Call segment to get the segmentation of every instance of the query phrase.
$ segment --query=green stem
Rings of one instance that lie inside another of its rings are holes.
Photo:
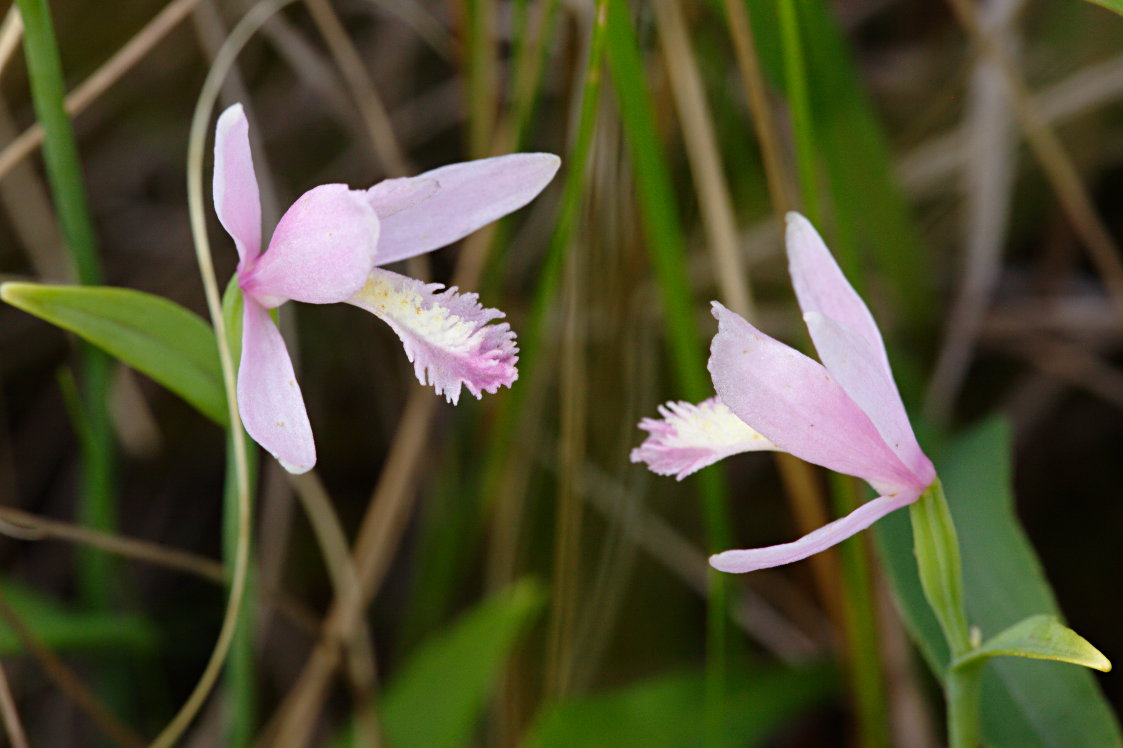
[[[960,555],[956,531],[941,483],[938,477],[909,509],[913,528],[915,552],[922,589],[942,629],[951,653],[950,661],[954,662],[973,649],[965,612]],[[944,684],[947,710],[949,744],[954,748],[976,748],[980,743],[980,724],[979,683],[982,662],[947,668]]]
[[[607,58],[635,178],[638,204],[645,240],[661,294],[665,328],[673,373],[684,398],[698,402],[713,394],[706,370],[703,345],[696,319],[696,310],[686,265],[686,242],[678,217],[673,180],[663,148],[635,28],[626,0],[608,0]],[[723,714],[729,635],[727,604],[730,575],[711,573],[707,609],[707,737],[716,745],[725,720]],[[713,467],[699,474],[695,482],[702,498],[708,548],[715,551],[732,548],[732,534],[724,475]]]
[[[978,748],[982,743],[980,726],[981,686],[982,660],[959,667],[953,667],[948,670],[945,686],[945,693],[947,701],[949,748]]]
[[[256,725],[257,708],[254,647],[255,601],[255,577],[251,569],[247,574],[245,596],[226,668],[226,683],[227,727],[226,744],[232,746],[251,746]],[[239,485],[232,431],[227,431],[227,469],[224,482],[223,560],[228,569],[234,567],[239,551]],[[252,492],[256,474],[256,452],[247,441],[246,448],[248,478]],[[237,433],[243,433],[240,427]]]
[[[816,154],[813,135],[811,111],[797,9],[794,0],[780,0],[778,7],[780,31],[784,63],[785,83],[790,110],[795,144],[797,167],[804,212],[813,223],[820,224],[822,219],[816,177]]]
[[[854,693],[860,743],[865,748],[888,747],[891,743],[888,728],[888,709],[885,683],[878,643],[878,628],[875,601],[871,581],[870,559],[864,535],[860,534],[841,543],[838,548],[844,592],[842,602],[850,678]],[[853,477],[832,473],[831,482],[834,507],[839,516],[845,515],[856,509],[862,498],[860,494],[861,488]]]
[[[970,636],[965,613],[962,585],[961,563],[957,535],[941,482],[938,477],[909,509],[913,528],[915,552],[923,591],[940,625],[950,649],[953,661],[971,649]]]
[[[70,120],[64,106],[65,84],[47,0],[18,0],[17,4],[24,23],[24,46],[35,112],[44,133],[43,151],[48,179],[68,252],[79,283],[87,285],[102,283],[102,273],[76,145]],[[116,525],[115,518],[113,438],[107,405],[111,370],[110,360],[104,353],[86,344],[80,344],[83,387],[83,409],[88,427],[88,438],[80,438],[83,479],[81,513],[84,522],[101,531],[113,531]],[[79,565],[79,582],[84,598],[95,607],[106,608],[112,586],[111,560],[100,552],[86,549]]]

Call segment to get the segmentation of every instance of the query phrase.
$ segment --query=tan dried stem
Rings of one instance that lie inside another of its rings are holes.
[[[28,748],[28,742],[8,680],[5,668],[0,662],[0,713],[9,742],[12,748]]]
[[[335,11],[327,0],[305,0],[305,4],[334,58],[358,108],[376,154],[387,174],[393,177],[405,176],[413,171],[393,129],[388,112],[356,48]]]
[[[200,0],[175,0],[170,3],[88,78],[76,87],[65,99],[66,111],[73,117],[84,110],[122,77],[129,70],[139,62],[177,25],[185,18]],[[0,152],[0,179],[4,178],[12,168],[41,144],[44,134],[40,125],[35,124],[26,129]]]
[[[1073,228],[1087,248],[1090,259],[1097,269],[1119,310],[1123,315],[1123,260],[1118,246],[1098,214],[1075,166],[1055,132],[1036,106],[1024,81],[1007,54],[983,28],[976,8],[970,0],[949,0],[955,14],[983,54],[989,58],[1003,75],[1015,114],[1030,147],[1040,164]]]
[[[343,598],[349,589],[358,589],[359,580],[351,560],[346,536],[318,474],[314,470],[304,474],[290,476],[290,481],[311,524],[327,568],[336,598]],[[374,704],[376,680],[376,664],[373,645],[366,626],[355,626],[343,633],[349,652],[347,664],[362,734],[362,743],[366,746],[378,746],[381,742]]]
[[[751,320],[754,314],[748,275],[738,243],[738,233],[732,200],[722,166],[710,109],[704,90],[694,51],[688,35],[685,16],[678,0],[653,0],[656,25],[662,45],[665,65],[676,107],[690,164],[717,281],[723,301],[734,311]]]
[[[95,694],[87,688],[62,660],[39,639],[33,630],[0,594],[0,616],[8,625],[24,647],[58,686],[94,723],[103,734],[116,743],[131,748],[141,748],[146,745],[146,741],[112,714]]]

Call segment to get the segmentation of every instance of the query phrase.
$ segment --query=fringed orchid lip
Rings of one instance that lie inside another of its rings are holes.
[[[727,551],[711,557],[711,564],[722,571],[743,572],[790,563],[817,553],[860,531],[884,515],[915,501],[935,478],[935,469],[918,445],[895,384],[879,329],[864,302],[849,284],[821,239],[804,216],[791,212],[787,222],[787,249],[794,288],[822,364],[765,334],[738,315],[714,301],[713,312],[720,328],[712,343],[709,367],[718,397],[699,404],[674,403],[660,409],[661,419],[645,419],[639,424],[650,436],[632,454],[633,461],[646,463],[653,472],[683,476],[735,453],[770,449],[787,452],[809,462],[864,479],[882,495],[795,542],[765,548]]]
[[[383,270],[379,266],[422,254],[456,241],[528,203],[551,181],[561,162],[552,154],[516,154],[449,165],[413,177],[385,180],[364,191],[339,184],[320,185],[303,194],[283,215],[263,253],[259,191],[250,149],[248,120],[237,103],[221,114],[216,129],[213,193],[219,220],[233,239],[239,255],[237,279],[244,296],[242,353],[237,390],[239,410],[248,434],[293,473],[308,471],[316,462],[314,441],[302,395],[286,346],[268,312],[290,300],[319,304],[347,302],[370,311],[388,323],[400,337],[419,381],[455,404],[463,387],[477,398],[517,379],[515,337],[499,311],[479,305],[476,295],[421,282]]]

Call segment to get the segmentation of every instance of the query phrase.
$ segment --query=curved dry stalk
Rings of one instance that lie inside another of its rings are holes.
[[[4,667],[0,662],[0,716],[4,724],[5,731],[12,748],[28,748],[28,742],[25,731],[23,728]]]
[[[672,90],[695,185],[698,192],[698,201],[719,287],[724,302],[737,313],[751,320],[754,316],[752,297],[747,272],[738,243],[738,234],[732,200],[722,166],[709,106],[703,87],[694,52],[686,30],[686,22],[679,0],[653,0],[657,30],[662,43],[665,66]]]
[[[27,540],[50,538],[74,542],[130,558],[195,575],[223,585],[228,581],[222,564],[188,552],[168,548],[157,544],[90,529],[80,525],[50,519],[9,507],[0,507],[0,532]]]
[[[1026,85],[1006,53],[983,28],[976,7],[968,0],[949,0],[955,14],[981,50],[1003,75],[1014,111],[1028,143],[1043,169],[1072,227],[1085,245],[1090,259],[1095,266],[1119,310],[1123,315],[1123,262],[1119,247],[1097,212],[1075,166],[1057,135],[1035,105]]]
[[[966,257],[961,285],[947,319],[945,337],[929,384],[925,408],[927,418],[945,425],[950,419],[954,403],[972,358],[980,327],[1000,272],[1016,169],[1016,140],[1010,137],[1013,123],[1002,74],[993,61],[984,57],[977,60],[970,83],[963,125],[967,138],[968,167],[964,176],[964,245]],[[1009,54],[1014,54],[1013,19],[1024,5],[1023,0],[1002,0],[985,6],[987,32]]]
[[[5,16],[4,20],[0,27],[0,75],[1,77],[15,51],[19,46],[23,32],[23,26],[22,19],[17,6],[13,4]]]
[[[347,540],[338,517],[334,511],[325,488],[315,470],[304,474],[290,476],[290,481],[300,499],[321,550],[336,597],[341,598],[347,594],[346,590],[359,588],[359,581],[349,555]],[[377,669],[373,645],[366,627],[354,625],[349,632],[342,632],[351,655],[346,659],[365,746],[378,746],[381,742],[374,703]]]
[[[89,77],[76,87],[65,99],[66,112],[73,117],[80,113],[114,84],[129,70],[141,60],[177,25],[187,16],[200,0],[174,0],[166,7]],[[7,175],[13,166],[25,158],[42,143],[43,130],[37,122],[26,129],[0,152],[0,179]]]
[[[237,405],[234,364],[222,309],[222,302],[209,245],[204,204],[203,179],[204,150],[214,110],[224,79],[244,46],[265,21],[281,8],[296,0],[261,0],[236,25],[217,54],[202,87],[192,119],[187,160],[188,196],[191,230],[211,321],[214,328],[227,399],[230,430],[239,437],[232,439],[237,483],[238,530],[235,558],[229,597],[221,628],[212,654],[197,684],[181,708],[152,744],[154,748],[165,748],[176,742],[199,711],[216,682],[235,634],[247,580],[250,539],[250,493],[247,449]]]
[[[336,61],[345,81],[358,108],[371,140],[372,145],[388,176],[399,177],[412,173],[409,162],[397,139],[391,123],[389,114],[363,62],[337,14],[327,0],[305,0],[305,4]]]
[[[39,663],[44,670],[59,687],[95,724],[110,740],[130,748],[142,748],[146,741],[126,725],[117,720],[96,695],[86,687],[56,654],[40,641],[32,629],[0,594],[0,616],[8,625],[24,647]]]

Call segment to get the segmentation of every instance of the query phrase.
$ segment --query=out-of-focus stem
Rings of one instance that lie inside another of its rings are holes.
[[[44,132],[43,150],[48,178],[66,245],[79,283],[93,285],[102,283],[102,273],[74,135],[64,104],[65,85],[47,0],[19,0],[17,4],[24,22],[24,46],[36,114]],[[115,525],[113,438],[108,411],[108,398],[111,362],[106,355],[88,344],[80,344],[83,394],[82,407],[86,428],[80,439],[83,466],[81,514],[86,522],[97,529],[111,531]],[[79,564],[81,589],[86,600],[99,607],[107,605],[111,588],[110,559],[101,553],[91,553]]]

